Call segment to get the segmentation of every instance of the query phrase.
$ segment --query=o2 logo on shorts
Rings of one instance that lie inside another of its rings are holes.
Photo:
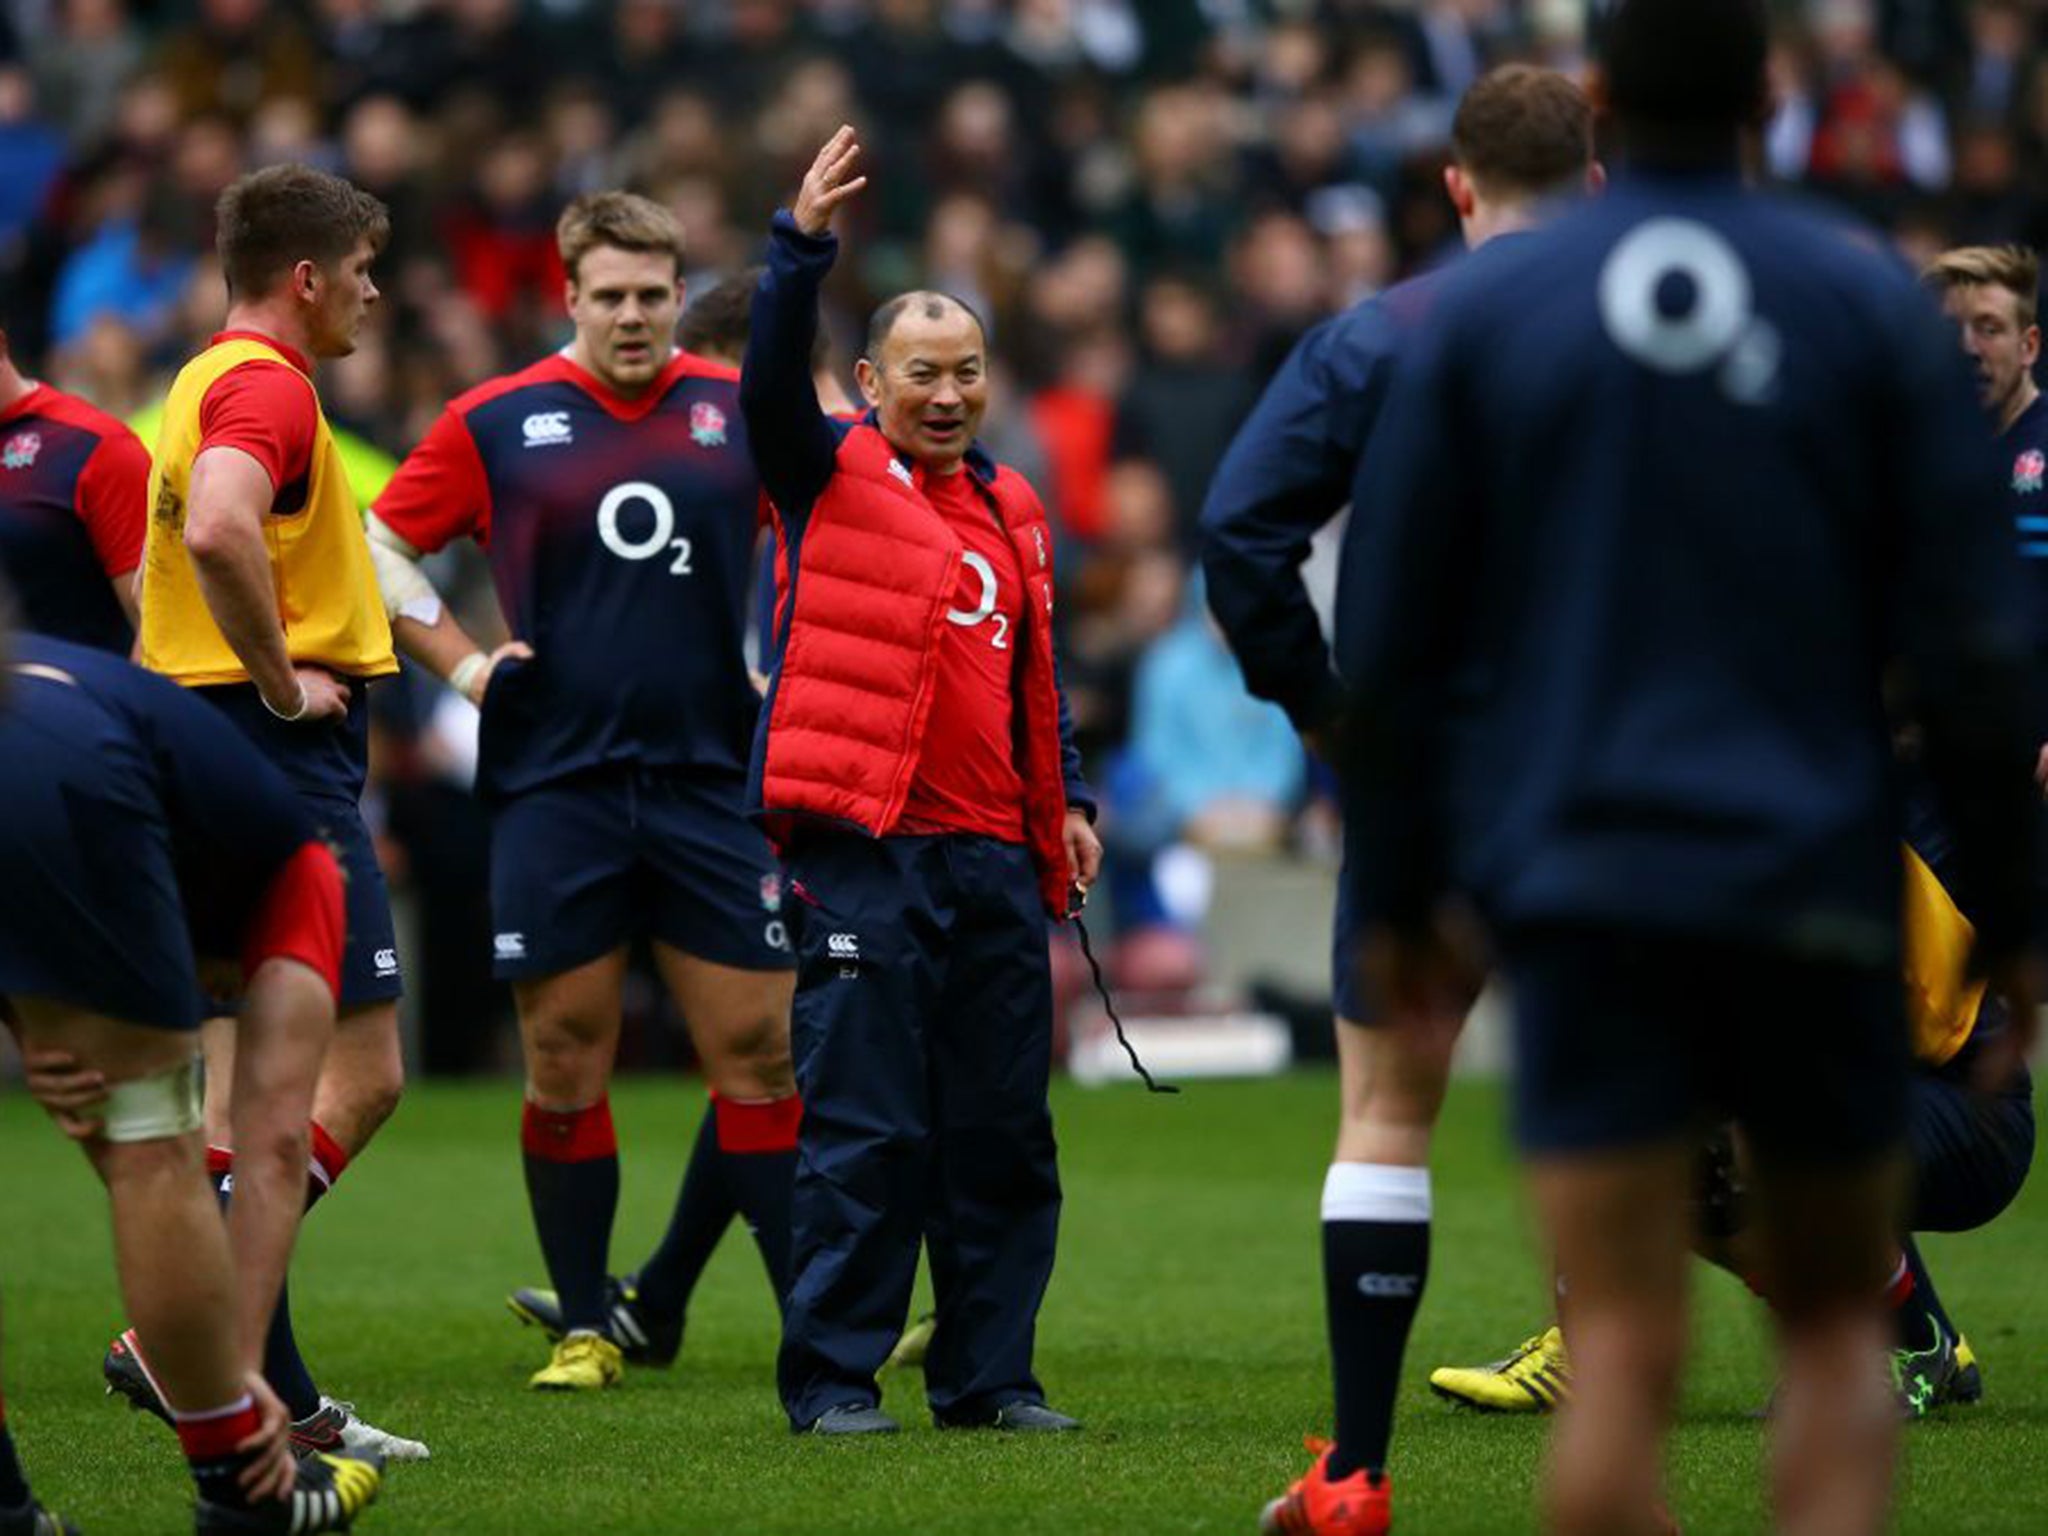
[[[605,547],[621,559],[638,562],[672,555],[668,568],[672,575],[693,575],[691,538],[675,535],[676,519],[673,501],[660,487],[642,480],[617,485],[602,498],[597,511],[598,534]]]
[[[1723,236],[1698,220],[1662,216],[1640,224],[1620,240],[1603,263],[1598,290],[1599,311],[1610,339],[1633,360],[1666,375],[1689,375],[1715,369],[1723,395],[1739,405],[1763,405],[1776,395],[1784,344],[1774,326],[1754,314],[1752,281],[1739,255]]]
[[[955,625],[970,627],[992,620],[995,627],[990,643],[997,650],[1008,649],[1008,633],[1010,622],[1008,616],[997,612],[998,586],[996,574],[987,558],[977,552],[967,550],[962,557],[963,563],[980,578],[980,595],[976,606],[970,610],[949,608],[945,617]]]

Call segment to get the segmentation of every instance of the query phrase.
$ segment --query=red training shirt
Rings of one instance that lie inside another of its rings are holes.
[[[312,365],[301,354],[269,337],[252,332],[226,331],[213,337],[213,345],[237,339],[260,341],[285,355],[290,366],[259,359],[240,364],[214,382],[201,402],[201,453],[216,447],[233,447],[256,459],[271,479],[274,492],[273,513],[286,516],[304,509],[318,420],[315,396],[309,385]]]
[[[1021,844],[1025,837],[1022,779],[1016,763],[1014,679],[1023,590],[1014,550],[994,508],[973,481],[971,472],[964,469],[949,476],[918,474],[919,486],[965,547],[956,592],[940,644],[933,699],[917,771],[896,830],[906,834],[965,832]]]

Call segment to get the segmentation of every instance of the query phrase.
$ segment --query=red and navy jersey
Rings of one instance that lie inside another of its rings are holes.
[[[141,560],[150,461],[146,449],[125,425],[85,401],[39,384],[0,414],[0,568],[14,592],[26,628],[122,655],[130,650],[134,635],[110,583],[133,572]]]
[[[2000,436],[1998,451],[2023,556],[2031,579],[2036,660],[2048,661],[2048,395],[2039,396]],[[2048,697],[2039,702],[2038,719],[2044,732],[2048,732]]]
[[[486,795],[512,794],[607,762],[744,774],[759,707],[744,660],[750,574],[762,499],[737,401],[737,371],[680,352],[647,395],[623,400],[563,354],[478,388],[452,402],[376,502],[376,513],[412,545],[430,551],[466,534],[485,544],[512,631],[535,648],[532,661],[500,664],[485,700],[478,784]]]

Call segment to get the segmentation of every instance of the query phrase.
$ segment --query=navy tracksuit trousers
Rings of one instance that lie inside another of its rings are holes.
[[[1036,1317],[1053,1265],[1061,1198],[1048,1100],[1052,1022],[1047,923],[1027,849],[969,835],[887,837],[812,834],[792,852],[787,869],[798,976],[792,1021],[793,1062],[804,1105],[793,1205],[792,1282],[778,1367],[779,1390],[793,1427],[804,1428],[833,1406],[878,1403],[876,1376],[908,1316],[921,1239],[929,1255],[939,1322],[924,1368],[929,1403],[939,1423],[984,1423],[1008,1402],[1043,1400],[1031,1368]]]

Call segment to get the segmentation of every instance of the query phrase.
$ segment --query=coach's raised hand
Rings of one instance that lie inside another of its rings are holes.
[[[815,237],[829,233],[833,214],[841,204],[865,187],[868,178],[851,174],[861,152],[855,131],[850,125],[843,125],[821,149],[804,178],[792,210],[793,219],[804,234]]]

